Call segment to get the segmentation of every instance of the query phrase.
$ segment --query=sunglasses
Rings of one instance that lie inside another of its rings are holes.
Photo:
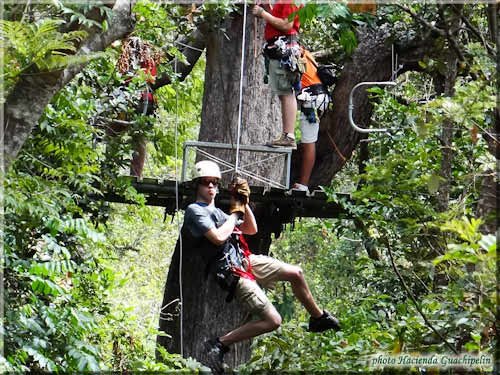
[[[219,180],[216,178],[201,178],[199,181],[200,184],[208,187],[211,183],[214,187],[218,186]]]

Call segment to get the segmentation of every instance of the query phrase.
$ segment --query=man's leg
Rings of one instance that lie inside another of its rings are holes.
[[[283,132],[290,134],[294,137],[294,132],[297,110],[297,102],[294,95],[292,91],[289,95],[279,95],[279,97],[281,104],[282,120],[282,124]]]
[[[315,111],[313,107],[313,102],[309,101],[301,101],[300,118],[301,131],[302,135],[302,159],[300,175],[298,183],[294,184],[294,189],[307,191],[311,174],[315,163],[316,151],[316,142],[318,138],[319,125]]]
[[[252,271],[256,278],[262,285],[270,287],[277,281],[287,281],[291,283],[293,293],[296,297],[306,309],[311,316],[309,322],[309,330],[313,332],[321,332],[329,329],[340,330],[339,320],[325,310],[321,310],[316,303],[311,293],[301,268],[300,267],[288,264],[268,256],[251,254],[249,258],[252,267]]]
[[[261,319],[255,321],[251,321],[239,327],[223,336],[219,337],[220,342],[227,346],[231,344],[255,337],[256,336],[275,330],[281,325],[281,317],[272,304],[271,307],[267,309],[261,315]]]
[[[309,181],[315,161],[316,147],[315,143],[302,143],[302,158],[301,171],[299,181],[300,184],[307,186],[309,185]]]
[[[338,319],[325,310],[320,310],[312,296],[307,283],[305,280],[301,267],[285,264],[277,276],[279,280],[289,281],[291,283],[293,292],[297,298],[304,306],[311,316],[309,320],[309,331],[314,332],[322,332],[331,329],[337,331],[341,329]]]
[[[323,312],[318,306],[315,301],[311,293],[301,268],[297,266],[286,264],[279,272],[277,276],[277,280],[284,281],[289,281],[291,284],[293,293],[312,317],[317,318],[321,316]]]

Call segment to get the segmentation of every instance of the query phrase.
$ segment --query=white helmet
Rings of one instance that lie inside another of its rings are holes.
[[[199,178],[202,177],[215,177],[220,179],[221,177],[221,173],[218,165],[214,162],[208,160],[204,160],[195,164],[195,171],[193,179]]]

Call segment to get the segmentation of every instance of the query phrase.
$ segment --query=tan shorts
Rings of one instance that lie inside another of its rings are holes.
[[[262,288],[272,288],[279,279],[279,274],[286,264],[269,256],[252,254],[249,258],[252,266],[252,272],[256,278],[257,282],[244,278],[240,278],[235,293],[235,297],[240,304],[249,312],[260,315],[268,309],[273,307]]]
[[[258,283],[264,288],[273,288],[275,284],[278,280],[280,271],[284,270],[286,263],[265,255],[259,255],[251,254],[249,258],[252,267],[252,271]]]

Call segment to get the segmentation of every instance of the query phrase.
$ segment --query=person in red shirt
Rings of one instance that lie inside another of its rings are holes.
[[[294,128],[297,111],[297,104],[294,92],[294,85],[297,81],[297,73],[289,68],[284,67],[279,57],[268,55],[269,61],[269,81],[272,92],[278,96],[281,104],[282,120],[282,134],[276,139],[268,143],[269,146],[276,147],[289,147],[296,149],[296,145],[294,133]],[[292,21],[288,19],[290,15],[300,9],[289,0],[278,0],[275,4],[262,6],[256,4],[252,9],[252,13],[266,21],[264,36],[266,40],[267,46],[279,47],[280,43],[285,43],[288,49],[296,45],[298,51],[297,37],[299,33],[300,23],[297,14]]]

